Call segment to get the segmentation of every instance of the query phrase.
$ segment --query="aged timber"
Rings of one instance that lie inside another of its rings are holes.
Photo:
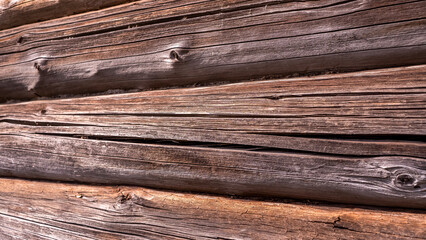
[[[63,94],[80,94],[88,92],[100,92],[112,89],[142,89],[219,81],[235,81],[266,76],[286,75],[298,72],[348,71],[426,63],[426,10],[426,1],[386,0],[354,0],[286,1],[264,0],[158,1],[143,0],[115,7],[6,30],[0,32],[0,101],[12,99],[28,99],[40,96],[53,96]]]
[[[128,184],[179,190],[242,195],[258,195],[313,199],[337,202],[406,207],[426,208],[426,144],[423,139],[426,134],[426,65],[312,77],[252,82],[200,88],[178,89],[67,99],[46,100],[23,103],[0,105],[0,176],[98,183]]]
[[[23,239],[171,239],[352,239],[400,240],[405,239],[426,239],[424,211],[413,211],[366,208],[340,205],[308,205],[304,203],[263,202],[259,201],[232,199],[221,197],[205,196],[183,193],[176,193],[133,187],[91,186],[4,179],[0,180],[0,238],[5,240],[18,238]]]
[[[51,0],[0,0],[0,30],[41,21],[57,18],[98,9],[128,2],[132,0],[58,0],[53,1]]]

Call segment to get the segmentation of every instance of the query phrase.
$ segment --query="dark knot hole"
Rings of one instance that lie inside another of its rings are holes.
[[[17,41],[18,45],[19,44],[23,43],[24,39],[24,37],[22,36],[20,36]]]
[[[397,175],[396,182],[397,184],[402,185],[412,185],[415,181],[415,177],[414,179],[411,175],[407,174],[402,174],[398,176]]]
[[[173,50],[171,51],[169,56],[171,60],[176,61],[181,61],[182,59],[180,55],[179,55],[177,51]]]

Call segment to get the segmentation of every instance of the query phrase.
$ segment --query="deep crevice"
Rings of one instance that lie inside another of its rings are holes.
[[[272,100],[277,100],[289,98],[297,98],[304,97],[302,98],[311,97],[328,97],[349,96],[356,96],[360,97],[364,96],[387,95],[421,95],[426,93],[426,92],[397,92],[393,91],[395,92],[341,92],[321,93],[309,94],[311,93],[296,94],[292,95],[290,92],[288,95],[278,95],[280,94],[270,96],[266,96],[254,97],[257,98],[262,98]],[[426,107],[424,108],[417,108],[420,109],[426,109]],[[419,89],[421,88],[416,88]]]
[[[0,119],[0,123],[3,122],[7,123],[23,125],[32,126],[97,126],[95,125],[86,124],[70,123],[53,122],[39,121],[30,121],[26,120],[10,119]]]
[[[91,135],[77,134],[55,133],[36,133],[34,134],[49,136],[54,136],[83,139],[94,140],[108,141],[125,143],[148,144],[164,146],[190,147],[223,150],[234,150],[263,153],[292,154],[302,154],[309,155],[334,157],[355,158],[359,159],[362,158],[367,158],[389,156],[387,155],[366,155],[346,154],[330,153],[301,150],[284,148],[270,147],[242,144],[230,144],[226,143],[194,141],[181,140],[161,139],[125,137],[97,135],[95,136]],[[393,156],[397,156],[401,157],[404,155],[390,155]],[[409,158],[413,156],[405,156]]]
[[[332,114],[316,114],[300,115],[262,114],[258,114],[224,113],[172,113],[174,112],[166,113],[151,112],[143,113],[138,113],[114,112],[92,113],[86,112],[88,113],[75,113],[53,114],[50,115],[67,115],[94,116],[131,116],[154,117],[179,117],[198,118],[196,117],[205,118],[252,118],[267,119],[271,118],[284,119],[288,118],[292,119],[299,118],[297,119],[310,118],[320,118],[327,117],[340,118],[355,117],[372,119],[383,118],[387,117],[375,116],[366,116],[355,114],[338,115]],[[417,117],[412,117],[404,116],[403,119],[424,119],[421,116]],[[398,119],[396,116],[394,119]]]
[[[290,133],[292,134],[285,133],[281,134],[272,132],[246,132],[252,134],[258,134],[275,136],[298,137],[318,139],[342,140],[351,140],[355,141],[359,140],[364,141],[396,141],[413,142],[426,143],[425,136],[424,134],[415,135],[413,134],[337,134],[329,133],[325,134],[321,133],[316,134],[312,133],[307,134],[305,133]]]

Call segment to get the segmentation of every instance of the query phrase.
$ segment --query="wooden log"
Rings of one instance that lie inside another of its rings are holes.
[[[92,186],[5,179],[0,179],[0,239],[141,239],[297,239],[425,239],[426,211],[414,211],[365,208],[355,206],[310,204],[294,202],[267,202],[220,197],[168,192],[135,187]]]
[[[132,0],[0,0],[0,30],[19,26],[21,25],[33,23],[66,16],[89,11],[96,10],[128,2]]]
[[[84,182],[137,185],[178,190],[228,194],[273,196],[322,200],[336,202],[420,208],[426,208],[426,144],[423,139],[426,134],[426,91],[426,65],[343,74],[245,83],[189,89],[176,89],[68,99],[59,99],[0,105],[0,176]]]
[[[138,1],[128,5],[73,16],[0,32],[0,95],[3,100],[14,99],[28,99],[38,96],[54,96],[62,94],[77,94],[105,91],[111,89],[142,89],[222,81],[232,81],[269,76],[286,75],[299,72],[307,73],[329,71],[348,71],[426,63],[426,45],[425,33],[426,1],[386,0],[367,0],[345,1],[340,0],[300,1],[253,0],[175,1],[161,0],[157,1]]]

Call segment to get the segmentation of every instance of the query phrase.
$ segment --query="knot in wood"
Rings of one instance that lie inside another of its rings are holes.
[[[394,181],[395,186],[400,188],[408,190],[412,190],[421,188],[420,183],[422,182],[421,180],[416,178],[416,175],[408,173],[402,173],[397,175]]]
[[[415,178],[409,174],[401,174],[396,177],[396,183],[400,185],[411,185],[415,182]]]
[[[174,50],[172,50],[169,55],[170,59],[176,62],[178,62],[182,61],[182,59],[178,52]]]
[[[119,201],[122,205],[123,204],[132,199],[132,195],[129,193],[125,193],[121,192],[121,195],[119,197]]]
[[[44,71],[48,69],[47,65],[48,61],[47,59],[41,59],[36,61],[35,61],[33,65],[35,69],[37,69],[39,72]]]
[[[392,177],[392,185],[402,191],[407,192],[414,192],[412,191],[419,192],[424,191],[424,187],[426,182],[426,178],[425,171],[421,168],[417,168],[406,166],[405,167],[399,166],[392,166],[386,168],[391,171]]]
[[[18,44],[20,44],[24,42],[24,37],[22,36],[20,36],[17,41]]]
[[[34,68],[35,68],[40,71],[41,69],[41,67],[38,62],[35,62],[34,64]]]

